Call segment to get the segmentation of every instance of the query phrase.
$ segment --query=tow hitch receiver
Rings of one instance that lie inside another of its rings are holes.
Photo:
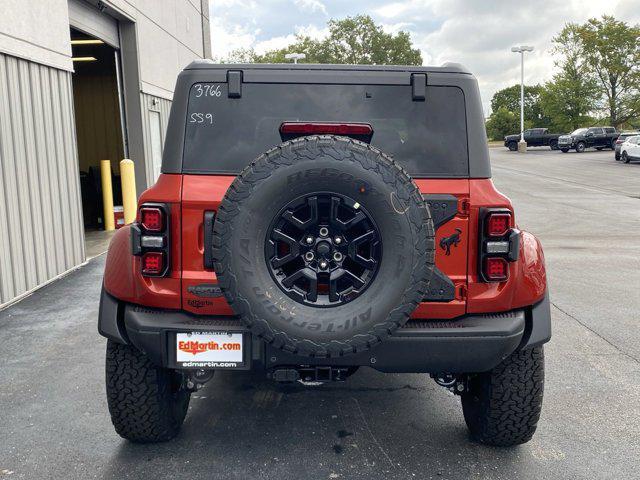
[[[315,384],[336,381],[344,381],[349,375],[349,368],[343,367],[318,366],[316,367],[302,367],[280,368],[273,370],[269,375],[274,381],[282,383],[290,383],[298,381],[305,383]]]
[[[439,374],[432,374],[431,376],[437,384],[445,388],[454,394],[459,395],[469,391],[468,382],[468,375],[458,375],[447,373],[441,373]]]

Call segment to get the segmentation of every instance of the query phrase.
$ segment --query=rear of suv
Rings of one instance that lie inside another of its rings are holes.
[[[301,65],[221,65],[199,60],[185,69],[178,78],[164,147],[162,171],[157,183],[140,196],[137,222],[116,232],[108,251],[99,316],[99,332],[107,338],[106,375],[108,405],[116,432],[135,442],[165,441],[176,436],[185,418],[191,393],[202,387],[217,370],[259,370],[275,381],[309,384],[345,380],[361,366],[385,372],[428,373],[442,386],[461,397],[464,418],[474,439],[491,445],[510,446],[528,441],[534,433],[541,409],[544,378],[543,344],[550,339],[550,314],[543,251],[537,238],[518,229],[512,203],[493,186],[480,97],[475,77],[456,63],[437,67],[381,67]]]

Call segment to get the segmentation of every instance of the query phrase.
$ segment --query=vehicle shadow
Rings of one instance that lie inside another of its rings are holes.
[[[425,471],[437,478],[466,478],[488,467],[495,473],[526,478],[532,456],[521,454],[527,446],[505,449],[490,448],[474,443],[469,439],[462,415],[459,400],[434,383],[427,375],[391,375],[363,368],[345,382],[312,387],[298,385],[277,385],[257,373],[220,373],[202,390],[193,396],[189,413],[181,434],[170,442],[152,445],[138,445],[123,441],[113,458],[109,460],[105,478],[132,476],[164,476],[170,472],[172,478],[348,478],[425,478]]]

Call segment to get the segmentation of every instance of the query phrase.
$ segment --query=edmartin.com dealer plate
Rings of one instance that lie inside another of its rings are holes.
[[[189,332],[189,333],[176,333],[176,363],[182,368],[238,368],[243,366],[244,343],[243,333],[221,332]]]

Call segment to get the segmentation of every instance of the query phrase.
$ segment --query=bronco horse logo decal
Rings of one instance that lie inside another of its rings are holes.
[[[463,231],[459,228],[455,228],[456,232],[450,235],[451,236],[444,237],[440,240],[439,244],[442,249],[445,250],[445,253],[448,257],[451,253],[451,246],[457,247],[460,242],[460,235]]]

